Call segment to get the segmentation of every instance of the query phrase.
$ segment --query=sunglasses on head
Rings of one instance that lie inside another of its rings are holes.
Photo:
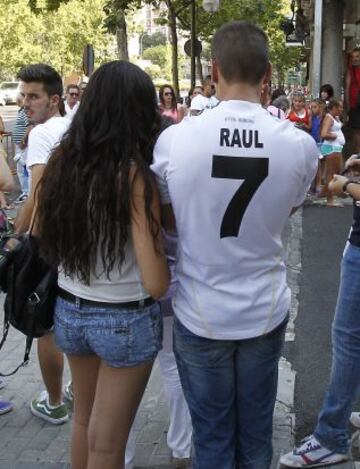
[[[73,97],[78,96],[79,96],[79,93],[75,92],[70,93],[68,94]]]
[[[166,92],[165,91],[164,96],[173,96],[173,93],[171,92]]]

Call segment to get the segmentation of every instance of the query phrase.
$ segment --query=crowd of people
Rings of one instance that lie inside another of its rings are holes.
[[[268,94],[271,71],[267,36],[260,28],[243,21],[225,24],[214,34],[212,74],[189,92],[188,106],[178,105],[173,87],[165,83],[157,95],[150,77],[136,65],[122,61],[107,62],[94,72],[82,96],[78,85],[68,85],[64,103],[62,78],[51,66],[35,63],[20,70],[21,93],[14,133],[21,208],[15,220],[16,233],[31,231],[39,240],[43,258],[59,270],[53,330],[38,340],[38,357],[45,390],[30,403],[31,413],[55,425],[70,420],[64,398],[74,403],[71,461],[72,469],[133,468],[135,445],[131,427],[157,355],[170,408],[170,426],[167,439],[175,467],[188,467],[191,457],[193,469],[269,469],[272,458],[272,422],[277,389],[278,365],[288,319],[290,300],[281,235],[288,217],[302,205],[312,184],[315,193],[325,193],[329,206],[339,205],[333,194],[360,199],[359,183],[351,174],[342,175],[342,100],[334,99],[331,85],[323,85],[320,97],[308,104],[303,94],[295,90],[290,97],[281,89]],[[314,434],[280,461],[288,467],[327,465],[347,459],[349,418],[360,426],[360,415],[351,413],[359,388],[359,335],[357,307],[360,236],[360,210],[355,203],[353,230],[344,256],[339,296],[333,329],[333,368],[329,391]],[[14,184],[4,158],[0,157],[0,189],[10,190]],[[64,354],[70,365],[71,381],[63,385]],[[360,161],[354,156],[347,161],[346,170],[356,171]],[[11,403],[0,400],[0,414],[10,411]],[[349,80],[349,91],[354,101],[354,80]],[[350,119],[357,122],[355,110]]]

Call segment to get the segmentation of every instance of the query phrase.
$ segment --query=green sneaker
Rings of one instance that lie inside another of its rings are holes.
[[[36,416],[45,420],[53,424],[58,425],[62,424],[68,421],[69,417],[66,405],[62,403],[58,406],[54,407],[49,404],[48,395],[47,391],[43,391],[38,398],[35,399],[31,402],[30,407],[31,412]]]

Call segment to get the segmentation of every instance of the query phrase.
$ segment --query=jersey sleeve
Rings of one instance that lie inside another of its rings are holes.
[[[170,204],[171,202],[169,194],[167,180],[171,141],[171,127],[161,134],[156,143],[154,150],[154,155],[153,162],[151,168],[156,178],[157,184],[160,194],[161,202],[163,205]]]
[[[47,137],[46,131],[45,131],[40,127],[36,127],[30,132],[29,136],[27,158],[27,167],[30,168],[37,164],[46,164],[50,155],[52,149],[52,145],[51,141]]]
[[[303,180],[295,201],[294,207],[298,207],[304,202],[305,198],[310,186],[316,175],[318,168],[319,154],[319,150],[313,138],[307,134],[302,130],[298,130],[298,132],[302,132],[302,139],[304,156]]]

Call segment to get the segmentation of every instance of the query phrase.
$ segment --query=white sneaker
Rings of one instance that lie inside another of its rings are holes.
[[[305,467],[321,467],[334,464],[339,462],[348,460],[348,456],[344,454],[339,454],[329,450],[322,446],[313,435],[312,435],[303,442],[299,447],[288,453],[280,457],[280,463],[284,466],[292,468]]]
[[[350,417],[350,421],[353,426],[359,429],[360,429],[360,412],[352,412]]]

